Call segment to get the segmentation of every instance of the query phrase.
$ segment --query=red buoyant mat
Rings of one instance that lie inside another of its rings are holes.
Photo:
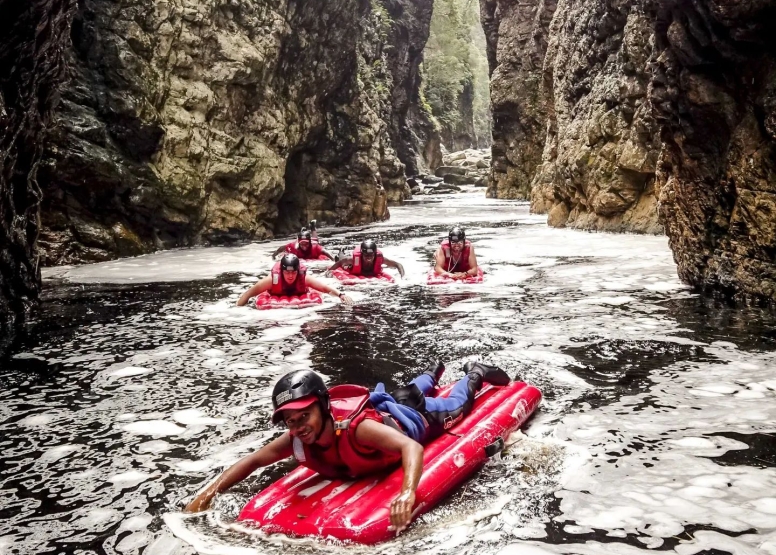
[[[350,480],[328,479],[309,469],[300,466],[261,492],[248,502],[239,515],[238,520],[260,528],[267,533],[281,533],[294,536],[313,536],[372,545],[396,536],[390,528],[390,502],[399,494],[404,476],[401,467],[381,474]],[[475,399],[472,412],[464,419],[425,447],[423,473],[417,490],[413,519],[431,509],[460,484],[484,465],[488,457],[486,447],[496,444],[525,423],[541,401],[541,391],[523,382],[513,382],[505,386],[485,385]],[[452,386],[441,389],[440,395],[446,395]]]
[[[484,273],[481,267],[478,267],[478,272],[476,276],[471,276],[464,279],[459,279],[457,280],[447,276],[435,274],[433,267],[430,271],[427,277],[427,284],[432,285],[459,283],[464,283],[469,284],[482,282]]]
[[[344,285],[353,285],[371,282],[375,282],[394,283],[394,278],[388,274],[382,273],[374,276],[360,275],[355,275],[348,272],[342,268],[337,268],[330,273]]]
[[[256,296],[255,303],[255,308],[261,310],[280,308],[303,308],[312,306],[322,304],[323,299],[320,293],[314,290],[310,290],[303,295],[287,296],[275,296],[266,291]]]

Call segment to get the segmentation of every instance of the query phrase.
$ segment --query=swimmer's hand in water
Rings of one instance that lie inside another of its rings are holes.
[[[407,528],[411,522],[413,507],[415,503],[415,491],[404,491],[391,502],[390,511],[390,520],[391,524],[389,529],[395,530],[397,534],[401,532]]]

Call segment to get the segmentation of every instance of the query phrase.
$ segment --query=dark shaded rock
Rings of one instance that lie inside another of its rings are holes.
[[[444,177],[448,175],[466,175],[466,169],[462,167],[452,166],[441,166],[436,169],[435,174],[438,177]]]
[[[427,176],[423,178],[421,182],[424,184],[435,184],[444,181],[444,177],[431,176]]]
[[[470,185],[474,183],[475,179],[474,177],[467,175],[463,175],[447,174],[444,178],[445,185]]]
[[[36,243],[40,227],[38,213],[41,195],[37,180],[37,170],[47,127],[56,98],[56,91],[64,76],[63,52],[68,40],[68,33],[75,6],[75,0],[1,0],[0,5],[0,360],[13,336],[17,326],[39,294],[40,272]]]

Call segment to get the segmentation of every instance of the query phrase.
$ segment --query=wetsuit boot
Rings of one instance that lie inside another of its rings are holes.
[[[469,389],[472,395],[481,389],[483,383],[488,383],[499,386],[504,386],[509,384],[511,380],[506,372],[497,367],[487,365],[477,362],[469,361],[464,365],[463,370],[466,375],[469,379]]]
[[[439,381],[441,377],[445,371],[445,367],[443,362],[436,360],[431,360],[427,369],[424,373],[432,377],[434,381],[434,385],[438,385]]]
[[[309,223],[309,229],[312,233],[312,231],[316,231],[317,225],[317,220],[311,220]]]

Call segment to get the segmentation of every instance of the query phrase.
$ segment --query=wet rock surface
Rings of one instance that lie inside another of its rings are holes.
[[[30,0],[23,2],[0,2],[0,358],[11,338],[15,327],[37,296],[40,286],[40,270],[35,249],[35,241],[39,230],[37,214],[41,195],[36,176],[41,154],[41,145],[56,97],[56,90],[63,76],[62,55],[68,39],[68,30],[75,6],[75,0]]]
[[[772,302],[776,299],[776,76],[776,1],[733,3],[714,0],[706,3],[664,2],[658,15],[656,36],[657,64],[651,93],[656,112],[662,126],[662,149],[658,167],[658,187],[661,213],[682,279],[711,291]]]
[[[443,154],[442,165],[436,168],[434,175],[420,175],[406,180],[413,195],[449,194],[469,190],[461,188],[466,186],[484,187],[487,183],[487,177],[490,167],[491,154],[489,149],[466,149],[466,150]]]
[[[488,190],[489,197],[531,199],[533,212],[547,213],[550,226],[613,231],[668,233],[682,279],[700,288],[739,298],[776,299],[776,233],[773,225],[774,161],[773,122],[776,2],[768,0],[753,3],[693,2],[532,0],[527,2],[481,0],[482,19],[488,42],[494,121],[493,165]]]
[[[362,224],[388,217],[388,202],[399,202],[410,194],[405,181],[405,166],[419,172],[438,160],[439,142],[428,119],[417,109],[418,69],[428,31],[432,1],[406,2],[400,0],[303,3],[289,0],[274,4],[261,0],[191,2],[158,0],[152,2],[83,0],[72,27],[72,48],[69,52],[70,81],[57,112],[57,126],[41,168],[43,232],[40,241],[43,263],[52,264],[102,260],[181,245],[228,242],[290,232],[314,218],[325,224]]]

